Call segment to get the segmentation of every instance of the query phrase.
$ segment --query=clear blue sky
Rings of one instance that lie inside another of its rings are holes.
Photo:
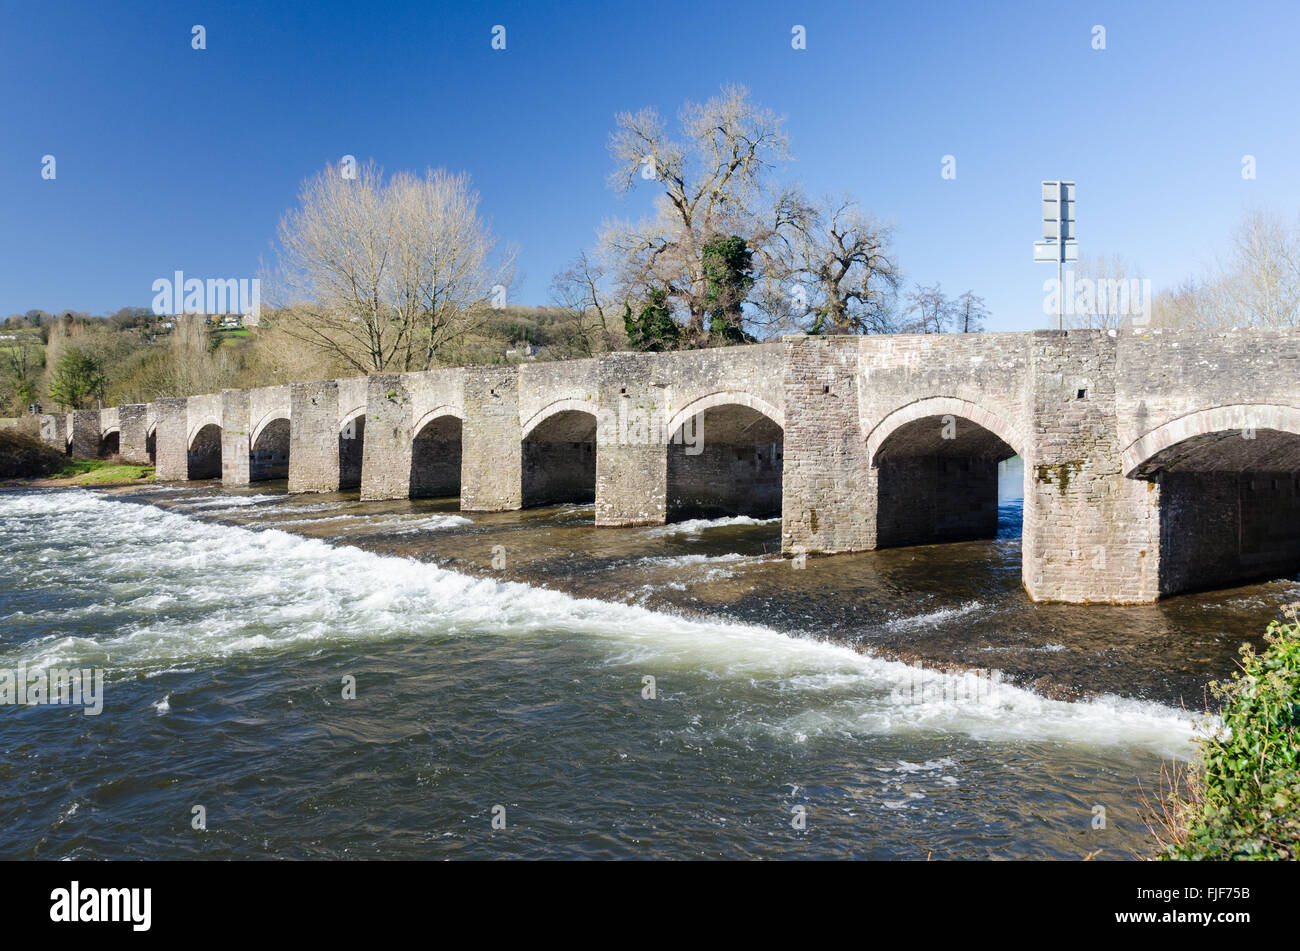
[[[747,2],[376,4],[322,0],[299,3],[73,3],[2,0],[0,20],[0,316],[33,308],[102,311],[150,303],[152,281],[180,269],[195,277],[254,277],[301,180],[344,154],[375,159],[389,171],[437,166],[471,173],[497,234],[522,248],[517,303],[546,304],[551,275],[594,241],[599,224],[610,216],[639,217],[651,207],[649,188],[621,200],[604,185],[612,162],[605,148],[616,111],[653,105],[671,117],[684,99],[706,99],[725,81],[747,84],[757,101],[786,116],[796,160],[780,172],[817,192],[849,190],[896,227],[899,260],[911,280],[986,296],[998,331],[1044,327],[1042,283],[1051,266],[1032,264],[1041,178],[1078,181],[1078,232],[1084,253],[1121,254],[1160,288],[1196,271],[1221,250],[1248,205],[1300,212],[1300,8],[1293,2],[772,3]],[[489,48],[494,24],[508,28],[505,52]],[[207,51],[191,50],[192,25],[206,26]],[[794,24],[807,27],[807,50],[790,49]],[[1242,180],[1242,155],[1256,156],[1258,179]],[[44,154],[57,157],[57,179],[40,178]],[[957,157],[956,180],[939,176],[944,154]],[[1095,24],[1106,27],[1106,50],[1090,46]]]

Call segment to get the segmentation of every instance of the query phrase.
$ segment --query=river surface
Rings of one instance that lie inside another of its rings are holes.
[[[1064,858],[1128,859],[1151,851],[1141,799],[1158,785],[1162,766],[1191,757],[1195,733],[1205,729],[1205,684],[1231,672],[1236,652],[1300,593],[1296,582],[1278,582],[1124,608],[1032,604],[1020,587],[1019,502],[1006,500],[998,539],[809,559],[802,570],[779,556],[780,521],[734,518],[637,529],[594,529],[592,506],[571,505],[498,514],[459,513],[455,499],[362,503],[354,493],[289,497],[282,482],[239,489],[203,483],[118,490],[0,491],[0,669],[103,668],[107,681],[101,715],[61,706],[2,706],[0,858]]]

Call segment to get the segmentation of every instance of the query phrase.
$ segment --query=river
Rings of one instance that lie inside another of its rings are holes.
[[[733,518],[636,529],[595,529],[589,504],[490,514],[458,513],[455,499],[360,503],[355,493],[287,496],[283,482],[231,490],[208,483],[117,490],[0,491],[0,669],[103,668],[107,681],[100,715],[53,705],[4,707],[0,858],[1083,858],[1130,858],[1152,850],[1140,807],[1168,763],[1188,760],[1204,720],[1206,682],[1228,674],[1242,639],[1254,639],[1300,589],[1291,580],[1184,597],[1141,608],[1033,604],[1019,585],[1019,502],[1005,498],[998,539],[809,559],[802,570],[779,556],[780,521]]]

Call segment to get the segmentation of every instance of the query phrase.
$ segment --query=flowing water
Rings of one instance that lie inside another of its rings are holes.
[[[1287,581],[1127,608],[1034,605],[1019,583],[1019,504],[1007,501],[998,539],[809,560],[802,571],[779,555],[779,521],[737,518],[636,529],[594,529],[591,505],[461,515],[454,500],[361,503],[354,493],[292,497],[273,482],[233,491],[211,484],[117,490],[0,492],[0,669],[103,668],[107,679],[102,714],[55,706],[2,706],[0,858],[844,857],[876,858],[1129,857],[1151,850],[1140,797],[1158,785],[1162,765],[1191,756],[1208,681],[1228,674],[1241,641],[1256,636],[1298,589]],[[200,805],[207,829],[192,828]]]

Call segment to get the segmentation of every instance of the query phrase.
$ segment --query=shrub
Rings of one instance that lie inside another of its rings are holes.
[[[1222,701],[1223,729],[1201,741],[1201,764],[1190,777],[1196,788],[1180,801],[1185,827],[1174,843],[1166,846],[1164,858],[1196,860],[1261,859],[1295,859],[1300,856],[1300,629],[1294,604],[1287,609],[1290,622],[1272,621],[1265,636],[1267,647],[1259,654],[1248,645],[1242,647],[1241,669],[1228,683],[1211,683],[1212,694]]]

